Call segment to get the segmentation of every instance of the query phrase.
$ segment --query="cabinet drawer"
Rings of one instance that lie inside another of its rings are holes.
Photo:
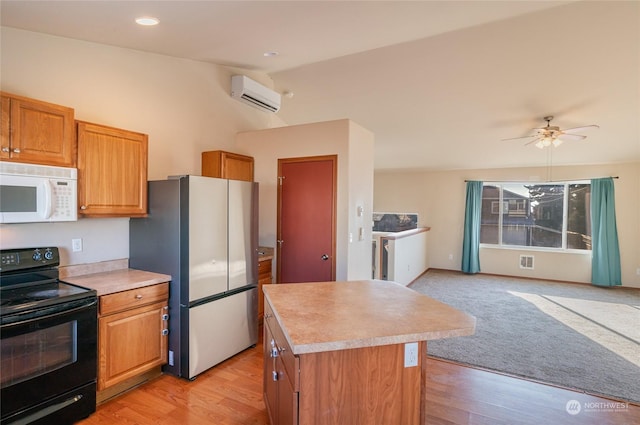
[[[264,319],[267,326],[268,326],[273,338],[280,357],[286,371],[286,374],[295,392],[299,391],[299,357],[295,356],[292,351],[290,346],[287,341],[282,330],[274,317],[272,309],[268,302],[265,305],[265,312]],[[264,341],[264,345],[270,345],[271,341]]]
[[[258,262],[258,274],[260,279],[261,279],[265,277],[270,277],[271,273],[271,260],[264,260]]]
[[[101,296],[100,299],[100,315],[104,315],[113,313],[149,304],[154,302],[166,300],[168,297],[168,283],[162,283],[156,285],[148,286],[129,290]]]

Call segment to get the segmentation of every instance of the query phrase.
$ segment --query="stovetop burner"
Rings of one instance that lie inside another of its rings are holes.
[[[57,248],[34,248],[26,249],[0,250],[1,257],[0,292],[0,315],[5,323],[7,316],[66,303],[89,297],[96,297],[96,291],[69,284],[58,280],[59,275],[57,267],[59,263],[59,254]]]
[[[0,316],[14,313],[18,311],[43,307],[54,304],[91,296],[94,291],[84,288],[75,286],[59,281],[58,282],[41,285],[12,288],[3,288],[0,292]]]

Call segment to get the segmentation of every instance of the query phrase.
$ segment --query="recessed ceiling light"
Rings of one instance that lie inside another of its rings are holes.
[[[159,24],[159,19],[158,19],[154,17],[144,16],[145,17],[140,17],[135,19],[135,22],[139,24],[139,25],[148,26],[153,26]]]
[[[263,53],[263,56],[268,57],[273,57],[278,55],[279,53],[275,51],[268,51]]]

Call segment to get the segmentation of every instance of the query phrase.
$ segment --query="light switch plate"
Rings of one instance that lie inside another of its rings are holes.
[[[72,239],[72,251],[75,252],[79,252],[83,250],[82,239],[80,238],[76,238],[78,239]]]

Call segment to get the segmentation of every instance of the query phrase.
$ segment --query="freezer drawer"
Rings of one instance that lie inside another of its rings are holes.
[[[257,288],[251,286],[251,289],[212,301],[208,303],[189,308],[189,349],[188,378],[191,379],[204,371],[251,346],[257,344]]]

